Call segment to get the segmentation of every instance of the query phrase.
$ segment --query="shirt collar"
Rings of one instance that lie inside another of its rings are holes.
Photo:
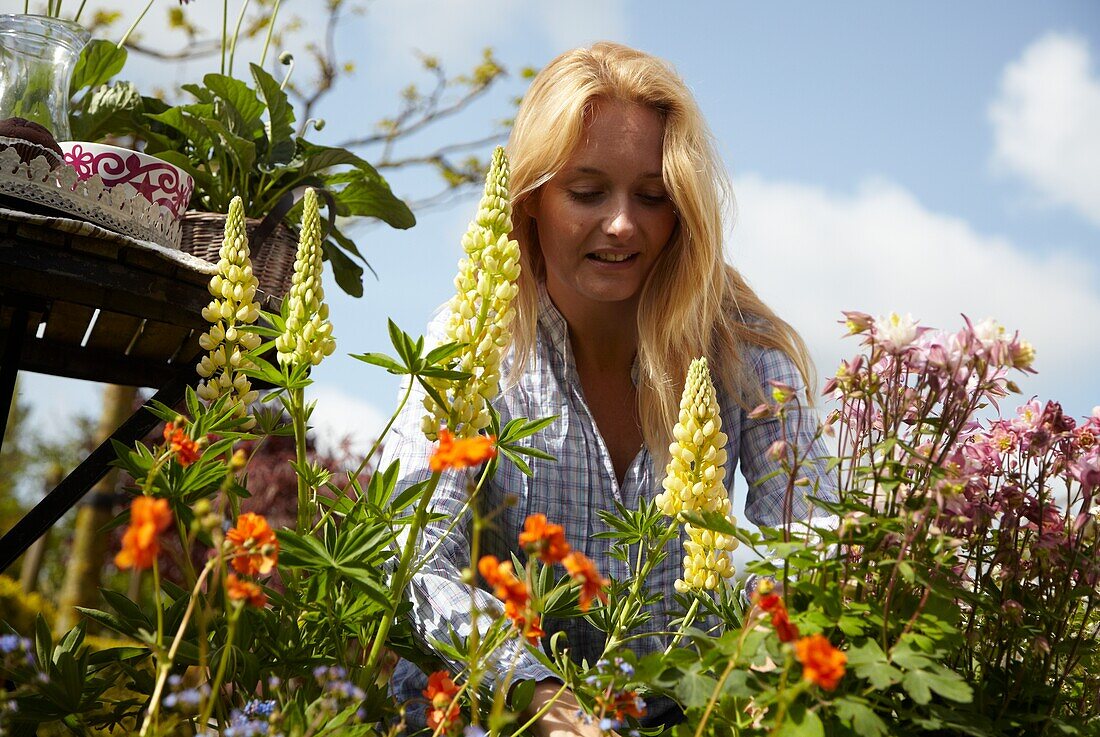
[[[549,344],[562,359],[567,371],[574,375],[576,371],[573,359],[569,337],[568,324],[564,317],[553,302],[547,290],[544,282],[538,282],[538,322],[545,334]],[[639,357],[635,355],[631,371],[631,378],[634,385],[638,387],[640,375],[640,366]]]

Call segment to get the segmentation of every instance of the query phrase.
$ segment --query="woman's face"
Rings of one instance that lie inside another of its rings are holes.
[[[653,109],[622,101],[600,101],[585,128],[579,144],[560,171],[540,189],[531,208],[545,265],[548,292],[566,316],[606,305],[636,301],[651,269],[673,233],[678,218],[663,183],[662,170],[664,122],[660,114]]]

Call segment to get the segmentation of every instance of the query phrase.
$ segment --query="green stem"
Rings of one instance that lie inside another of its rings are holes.
[[[142,12],[134,22],[127,30],[117,44],[117,48],[122,48],[138,25],[149,11],[153,4],[154,0],[149,0]],[[82,2],[81,9],[84,7]]]
[[[149,710],[146,714],[140,733],[141,737],[145,736],[160,705],[160,697],[167,678],[193,611],[199,591],[207,576],[217,562],[216,558],[207,563],[194,586],[186,609],[165,661],[159,664],[158,672],[158,679],[151,697]]]
[[[221,52],[221,58],[220,73],[224,75],[226,72],[226,48],[228,37],[228,0],[223,0],[223,20],[222,29]]]
[[[403,596],[409,575],[409,570],[415,551],[420,532],[425,524],[429,505],[442,473],[437,471],[432,474],[428,485],[422,493],[411,523],[391,589],[392,599],[390,603],[390,611],[382,618],[374,638],[364,671],[372,678],[390,628],[394,621],[397,607]]]
[[[201,728],[205,728],[209,721],[221,685],[224,678],[232,648],[237,624],[243,608],[241,604],[231,604],[231,612],[225,642],[215,677],[210,686],[210,691],[202,712],[198,721]]]
[[[349,476],[348,483],[342,488],[342,495],[346,498],[355,481],[362,474],[370,460],[377,452],[383,440],[400,414],[411,394],[413,384],[413,380],[410,376],[410,382],[402,397],[396,410],[391,416],[388,422],[366,456],[362,460],[354,473]],[[330,508],[312,529],[311,533],[316,533],[324,522],[332,513],[334,509]],[[452,527],[448,529],[448,533],[454,527],[452,522]]]
[[[685,616],[677,633],[664,651],[664,656],[668,656],[682,638],[686,630],[692,623],[697,612],[699,604],[699,600],[698,596],[702,594],[697,594],[690,606]]]
[[[307,461],[306,432],[304,397],[304,388],[291,389],[291,398],[296,451],[296,460],[299,468],[304,468]],[[309,532],[312,517],[310,505],[310,489],[302,475],[298,472],[297,477],[298,511],[297,518],[297,533],[302,534]]]
[[[236,47],[239,36],[240,29],[247,9],[249,4],[250,0],[245,0],[242,4],[240,12],[239,12],[230,46],[230,50],[228,71],[228,75],[232,77]]]
[[[272,39],[273,31],[280,6],[282,0],[276,0],[270,17],[268,30],[266,35],[259,66],[263,67],[265,62],[269,46]]]
[[[73,19],[74,22],[79,22],[80,17],[87,1],[88,0],[81,0],[81,3],[76,14]]]

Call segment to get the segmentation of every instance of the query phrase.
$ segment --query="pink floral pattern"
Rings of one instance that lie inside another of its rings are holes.
[[[75,143],[64,155],[65,162],[74,168],[82,181],[97,174],[109,188],[125,183],[130,185],[149,201],[167,208],[178,218],[186,211],[193,189],[193,179],[175,167],[165,162],[143,164],[140,156],[134,152],[124,155],[111,151],[95,152]]]

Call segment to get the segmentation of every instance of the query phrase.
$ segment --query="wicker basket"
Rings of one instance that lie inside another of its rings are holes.
[[[249,240],[253,272],[258,278],[260,291],[278,298],[286,294],[291,285],[297,248],[297,240],[291,230],[283,223],[279,223],[262,242],[255,242],[255,232],[263,221],[255,218],[246,218],[246,229]],[[189,211],[181,219],[181,250],[212,263],[217,263],[224,236],[226,218],[225,214]]]

